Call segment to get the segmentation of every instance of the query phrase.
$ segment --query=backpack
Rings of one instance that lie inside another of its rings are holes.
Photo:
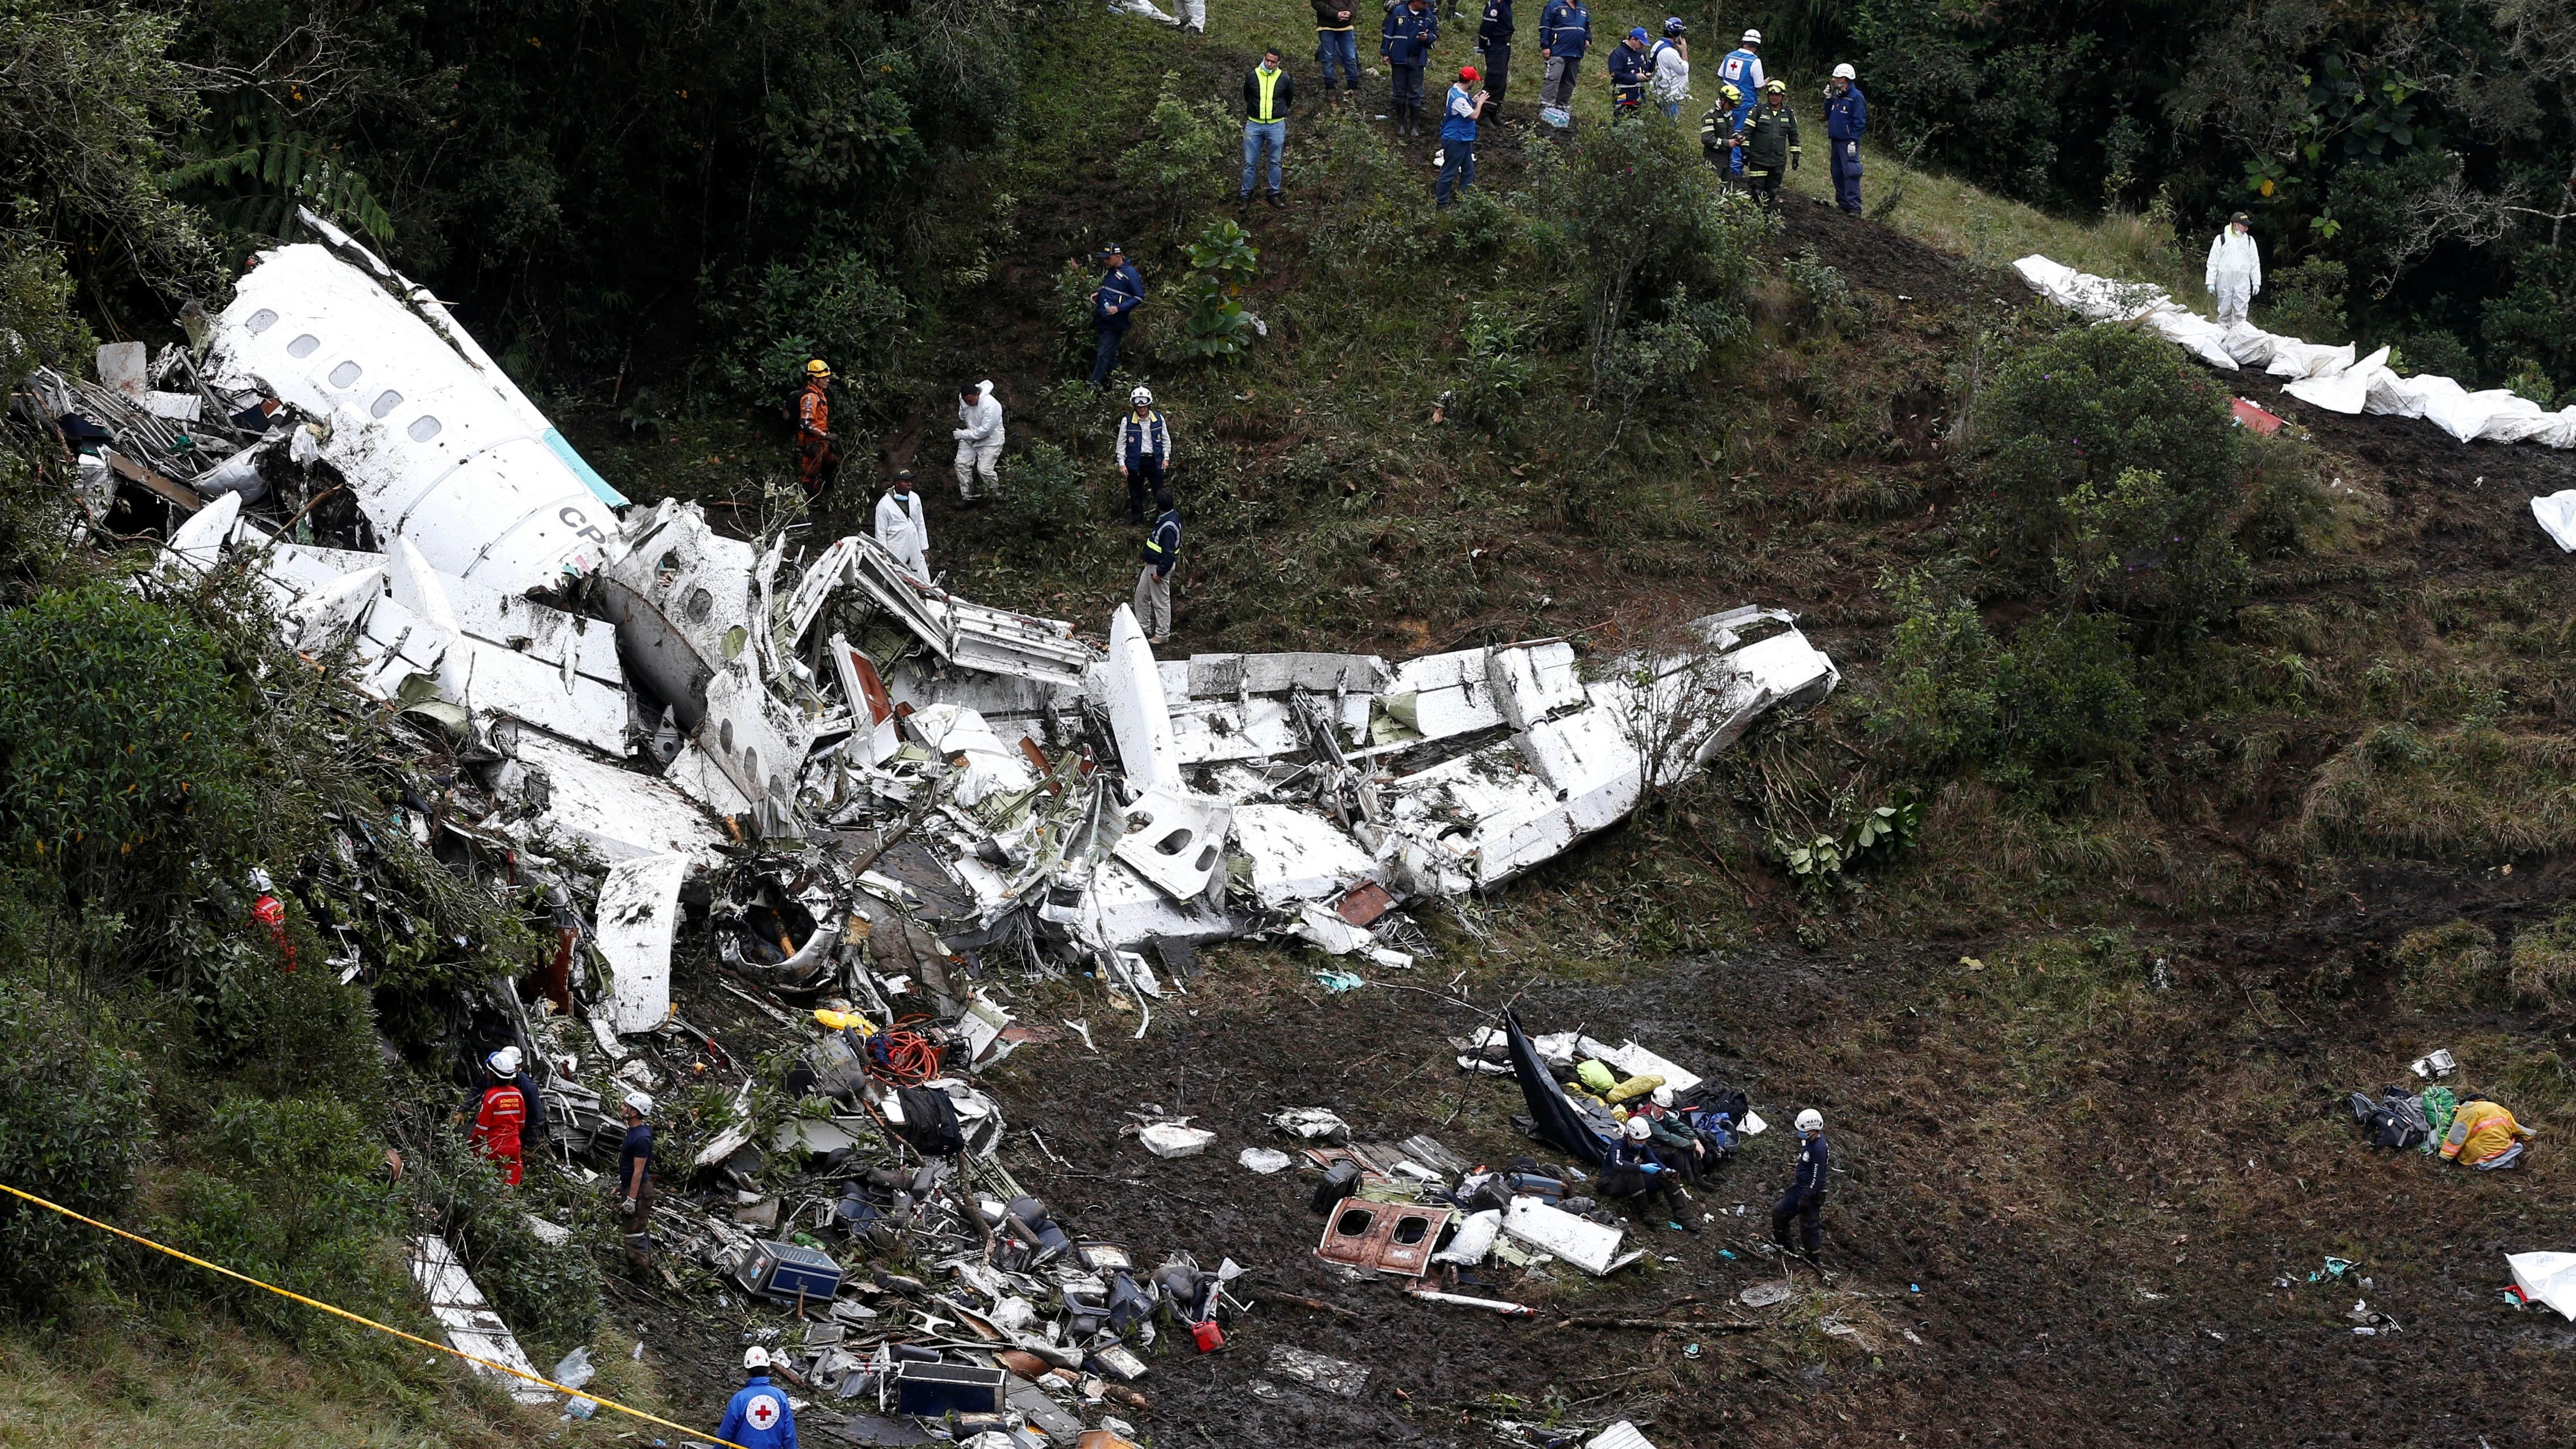
[[[904,1122],[895,1130],[925,1156],[960,1152],[966,1145],[954,1104],[945,1092],[926,1088],[907,1087],[899,1089],[898,1095]]]
[[[2375,1099],[2362,1092],[2350,1093],[2346,1104],[2370,1145],[2394,1149],[2416,1148],[2430,1137],[2430,1129],[2419,1098],[2393,1086],[2385,1089],[2382,1098]]]

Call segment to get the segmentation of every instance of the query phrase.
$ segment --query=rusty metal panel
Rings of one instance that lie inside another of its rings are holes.
[[[1355,926],[1367,928],[1395,905],[1393,897],[1375,881],[1362,881],[1340,899],[1335,909],[1342,919]]]
[[[1330,1215],[1314,1255],[1320,1259],[1357,1268],[1416,1278],[1426,1271],[1439,1237],[1455,1209],[1405,1204],[1386,1204],[1355,1197],[1343,1200]]]

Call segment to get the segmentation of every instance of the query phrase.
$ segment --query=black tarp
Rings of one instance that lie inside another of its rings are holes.
[[[1582,1114],[1565,1096],[1513,1013],[1505,1012],[1510,1059],[1532,1119],[1534,1135],[1562,1149],[1589,1166],[1599,1167],[1607,1154],[1607,1143],[1590,1127]]]

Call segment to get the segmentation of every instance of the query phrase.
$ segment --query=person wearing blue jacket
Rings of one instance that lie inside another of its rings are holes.
[[[1095,362],[1090,381],[1094,392],[1106,391],[1107,380],[1117,364],[1120,344],[1132,324],[1132,313],[1146,298],[1140,275],[1126,260],[1122,247],[1113,241],[1105,250],[1104,259],[1108,270],[1093,294],[1093,323],[1097,336]]]
[[[1560,109],[1570,108],[1579,66],[1591,40],[1591,16],[1580,0],[1551,0],[1542,11],[1540,41],[1544,67],[1540,104]]]
[[[1610,51],[1606,64],[1612,87],[1615,120],[1626,119],[1642,106],[1646,84],[1652,73],[1652,60],[1647,51],[1648,33],[1641,27],[1635,27]]]
[[[1435,188],[1436,208],[1452,205],[1456,194],[1474,181],[1474,150],[1479,119],[1490,102],[1489,92],[1478,88],[1479,72],[1471,65],[1459,70],[1458,82],[1447,89],[1440,133],[1442,162]]]
[[[1601,1165],[1600,1192],[1606,1198],[1635,1200],[1638,1212],[1659,1196],[1670,1219],[1689,1232],[1699,1232],[1695,1205],[1683,1186],[1682,1173],[1668,1166],[1652,1143],[1653,1129],[1644,1115],[1633,1115],[1624,1123],[1620,1134],[1612,1139]]]
[[[1381,56],[1388,61],[1392,74],[1392,110],[1400,136],[1418,135],[1423,101],[1423,71],[1438,34],[1438,21],[1425,0],[1407,0],[1406,4],[1388,12],[1382,31]]]
[[[1484,61],[1482,73],[1491,104],[1498,107],[1506,97],[1515,25],[1512,0],[1487,0],[1475,44]]]
[[[1134,591],[1133,610],[1150,643],[1166,643],[1172,631],[1171,575],[1181,547],[1182,524],[1175,500],[1168,490],[1157,488],[1153,499],[1158,515],[1140,554],[1142,566]]]
[[[1856,71],[1845,62],[1834,67],[1827,99],[1826,113],[1829,171],[1833,181],[1837,203],[1841,210],[1856,215],[1863,211],[1860,191],[1861,165],[1858,148],[1867,126],[1867,108],[1864,95],[1856,84]]]
[[[1829,1156],[1821,1113],[1811,1108],[1800,1111],[1794,1125],[1801,1139],[1793,1183],[1772,1210],[1773,1240],[1784,1253],[1790,1251],[1789,1224],[1793,1218],[1800,1220],[1805,1256],[1814,1263],[1821,1249],[1821,1211],[1828,1186]]]
[[[746,1384],[733,1395],[715,1437],[747,1449],[798,1449],[792,1408],[784,1391],[772,1385],[768,1373],[769,1355],[766,1349],[756,1345],[745,1351]]]

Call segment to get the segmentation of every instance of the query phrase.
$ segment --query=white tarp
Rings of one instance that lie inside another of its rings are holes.
[[[2564,551],[2576,552],[2576,488],[2532,499],[2531,506],[2537,520]]]
[[[2560,1312],[2566,1318],[2576,1321],[2576,1253],[2554,1252],[2533,1252],[2507,1255],[2507,1261],[2516,1285],[2528,1301],[2541,1303]]]
[[[2112,282],[2035,255],[2012,264],[2025,283],[2049,299],[2095,321],[2142,320],[2213,365],[2226,368],[2261,363],[2270,375],[2292,380],[2285,391],[2313,405],[2344,414],[2387,414],[2426,419],[2460,441],[2533,442],[2556,448],[2576,447],[2576,405],[2553,412],[2508,390],[2467,391],[2450,378],[2433,375],[2399,376],[2388,367],[2389,348],[2357,359],[2353,345],[2330,346],[2264,333],[2243,323],[2223,330],[2174,304],[2159,287]]]

